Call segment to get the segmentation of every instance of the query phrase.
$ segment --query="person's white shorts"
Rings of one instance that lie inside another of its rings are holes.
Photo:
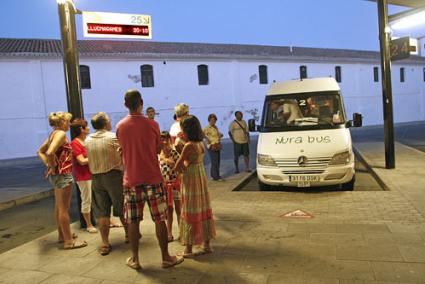
[[[92,183],[92,180],[87,180],[83,181],[79,181],[75,182],[77,183],[81,193],[81,201],[82,199],[81,208],[81,213],[90,213],[91,209],[92,197],[92,191],[91,187]]]

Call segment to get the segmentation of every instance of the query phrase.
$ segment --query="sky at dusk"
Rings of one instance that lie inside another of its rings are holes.
[[[372,50],[379,50],[377,8],[376,3],[359,0],[246,0],[74,0],[76,7],[83,11],[114,12],[152,15],[152,25],[153,41],[246,44],[274,45],[281,46],[290,45],[294,46]],[[60,39],[57,5],[56,0],[1,0],[2,7],[0,11],[0,38],[33,38]],[[76,16],[78,38],[83,39],[81,14]],[[403,10],[403,8],[390,6],[391,13]]]

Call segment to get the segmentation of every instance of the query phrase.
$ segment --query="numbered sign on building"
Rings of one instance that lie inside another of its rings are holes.
[[[85,37],[112,38],[121,38],[144,39],[152,39],[151,20],[151,16],[149,15],[115,13],[91,12],[83,12],[83,28]]]
[[[393,61],[405,59],[409,58],[410,56],[411,49],[410,48],[410,41],[409,37],[401,37],[403,38],[399,38],[391,40],[390,45],[390,52],[391,60]]]

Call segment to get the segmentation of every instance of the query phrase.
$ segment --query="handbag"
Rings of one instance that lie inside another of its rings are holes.
[[[220,142],[218,143],[212,144],[210,145],[210,149],[213,151],[220,151],[222,148],[222,146]]]

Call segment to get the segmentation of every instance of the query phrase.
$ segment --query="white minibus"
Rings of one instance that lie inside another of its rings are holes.
[[[357,113],[353,114],[353,120],[347,120],[340,88],[334,78],[313,78],[311,79],[294,80],[273,83],[266,95],[260,125],[255,125],[255,120],[249,120],[249,130],[259,132],[257,151],[257,173],[260,189],[265,190],[275,185],[302,187],[309,187],[337,185],[346,190],[352,190],[354,186],[355,176],[354,156],[352,146],[352,141],[349,128],[362,126],[362,116]]]

